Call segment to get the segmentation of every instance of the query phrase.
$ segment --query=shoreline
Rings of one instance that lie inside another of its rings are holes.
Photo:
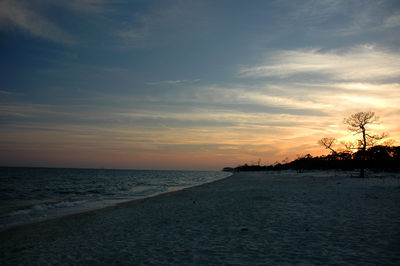
[[[6,265],[19,264],[61,263],[82,264],[273,264],[353,264],[396,265],[400,260],[400,244],[398,240],[400,215],[399,181],[366,180],[352,179],[342,176],[329,175],[320,177],[324,172],[303,174],[287,173],[245,173],[241,172],[216,181],[152,197],[136,200],[97,210],[63,217],[38,223],[14,228],[1,232],[0,260]]]
[[[117,200],[113,200],[105,201],[109,203],[103,206],[99,206],[87,209],[78,210],[74,210],[61,214],[55,216],[45,217],[40,217],[36,219],[29,221],[23,222],[19,222],[3,228],[0,228],[0,236],[2,232],[3,232],[16,227],[29,226],[33,225],[37,223],[41,223],[52,220],[57,219],[61,219],[68,216],[83,214],[87,212],[99,211],[103,209],[116,207],[116,206],[130,203],[136,201],[159,196],[164,194],[177,192],[183,190],[193,188],[222,180],[226,179],[232,176],[233,174],[214,180],[210,180],[204,183],[198,184],[192,186],[186,187],[182,187],[160,192],[132,199]],[[56,202],[63,202],[61,201],[53,201]]]

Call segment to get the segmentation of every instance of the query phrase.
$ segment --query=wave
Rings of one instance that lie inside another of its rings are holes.
[[[9,213],[8,216],[29,215],[41,214],[46,211],[55,209],[66,208],[77,206],[77,205],[83,203],[81,202],[74,202],[62,201],[60,202],[34,205],[27,208],[22,209]]]

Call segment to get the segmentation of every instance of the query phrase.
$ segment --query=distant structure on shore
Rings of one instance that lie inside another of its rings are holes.
[[[234,170],[234,168],[230,167],[224,167],[222,170],[222,171],[227,172],[233,172]]]

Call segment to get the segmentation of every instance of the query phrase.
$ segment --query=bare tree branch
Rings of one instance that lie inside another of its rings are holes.
[[[340,143],[345,147],[346,152],[347,151],[352,152],[352,150],[357,150],[358,148],[356,143],[348,141],[349,142],[344,142],[344,141]]]
[[[321,139],[317,142],[322,146],[323,146],[327,149],[331,150],[333,154],[337,155],[337,153],[332,147],[332,145],[336,142],[336,138],[330,137],[325,137]]]

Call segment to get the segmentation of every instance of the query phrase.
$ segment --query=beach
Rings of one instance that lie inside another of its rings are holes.
[[[110,207],[11,228],[0,232],[0,265],[66,264],[81,265],[217,265],[290,265],[294,264],[315,265],[400,265],[400,180],[398,174],[369,174],[369,179],[352,178],[354,173],[335,171],[316,171],[301,173],[293,171],[277,172],[247,172],[235,173],[230,177],[202,185],[120,204]]]

